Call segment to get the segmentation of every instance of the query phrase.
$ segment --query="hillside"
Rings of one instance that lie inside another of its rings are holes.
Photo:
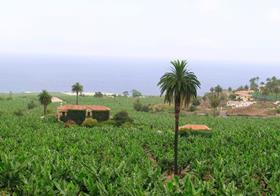
[[[53,115],[55,114],[56,104],[51,105],[48,119],[41,119],[42,107],[38,106],[30,110],[26,110],[27,103],[38,98],[34,95],[15,95],[12,100],[1,99],[0,104],[1,111],[0,122],[0,193],[32,194],[39,195],[46,193],[52,195],[56,194],[77,195],[149,195],[153,194],[158,195],[192,193],[214,195],[251,194],[280,194],[279,179],[280,126],[277,118],[261,119],[242,117],[215,118],[208,116],[196,116],[182,115],[181,125],[188,123],[208,125],[214,131],[211,138],[199,136],[181,137],[179,147],[179,163],[182,174],[180,179],[173,179],[169,177],[173,162],[173,114],[169,112],[137,112],[132,109],[135,99],[122,97],[114,98],[103,98],[81,97],[81,104],[96,104],[105,105],[112,108],[112,115],[121,110],[126,109],[134,120],[134,125],[129,128],[120,128],[108,125],[91,128],[76,127],[65,129],[62,123],[58,123]],[[158,97],[141,98],[142,103],[162,103],[162,99]],[[74,102],[75,97],[57,94],[57,96],[69,103]],[[14,113],[22,108],[22,116]]]

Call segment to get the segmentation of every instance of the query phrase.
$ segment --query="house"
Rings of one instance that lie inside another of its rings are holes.
[[[251,101],[228,101],[227,104],[228,107],[237,108],[248,107],[256,103],[257,102]]]
[[[243,90],[241,91],[236,91],[234,94],[236,95],[236,99],[239,99],[243,101],[252,101],[253,99],[252,93],[254,93],[254,91],[252,90]]]
[[[105,121],[109,119],[110,115],[110,111],[111,109],[105,106],[91,105],[65,105],[57,108],[57,117],[59,121],[61,121],[65,122],[69,120],[73,120],[74,121],[78,124],[80,124],[87,118],[92,118],[97,120],[98,121]]]

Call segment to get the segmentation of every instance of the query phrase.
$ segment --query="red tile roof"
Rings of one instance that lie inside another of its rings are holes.
[[[56,109],[61,112],[71,110],[84,110],[99,111],[110,111],[111,109],[105,106],[91,105],[63,105],[65,106],[61,106]]]
[[[179,127],[179,130],[183,130],[181,131],[186,130],[201,131],[210,131],[211,129],[205,125],[196,125],[189,124]]]

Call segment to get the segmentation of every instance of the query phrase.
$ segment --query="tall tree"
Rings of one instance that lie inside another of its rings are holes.
[[[249,80],[250,84],[250,89],[256,91],[258,90],[258,85],[259,77],[254,77]]]
[[[40,103],[44,106],[44,117],[47,113],[47,107],[51,102],[52,96],[45,90],[43,90],[39,95],[39,99]]]
[[[176,60],[171,62],[172,66],[171,71],[164,74],[160,79],[158,85],[161,90],[161,96],[165,93],[164,101],[170,104],[174,102],[175,108],[175,126],[174,149],[174,171],[175,175],[178,175],[178,146],[179,118],[181,106],[184,105],[186,106],[190,104],[192,98],[197,98],[197,90],[200,86],[200,82],[198,80],[195,74],[187,69],[187,62],[184,60]]]
[[[82,93],[83,91],[83,86],[78,82],[73,85],[72,86],[72,92],[76,93],[76,105],[80,104],[79,103],[79,93]]]
[[[222,93],[223,90],[221,86],[219,85],[217,85],[214,89],[215,93],[216,92],[219,96],[221,92]]]
[[[222,100],[220,95],[216,92],[213,92],[209,94],[208,97],[211,107],[213,108],[213,113],[215,117],[218,113],[217,110],[217,109],[221,102],[221,100]]]
[[[132,97],[141,97],[142,95],[143,94],[139,91],[135,89],[133,89],[132,92]]]

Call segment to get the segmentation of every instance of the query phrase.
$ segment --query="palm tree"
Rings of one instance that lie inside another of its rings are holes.
[[[187,70],[187,62],[184,60],[176,60],[171,62],[172,66],[171,68],[171,72],[165,73],[160,79],[158,85],[161,90],[161,97],[164,93],[165,95],[164,101],[170,104],[175,103],[175,127],[174,150],[174,174],[178,176],[178,162],[177,164],[178,156],[178,139],[179,123],[179,119],[180,111],[182,104],[186,106],[190,104],[192,98],[196,98],[197,94],[197,90],[200,86],[200,83],[194,73]]]
[[[76,105],[80,104],[79,103],[78,96],[79,98],[79,93],[82,93],[83,91],[83,86],[79,83],[78,82],[73,85],[72,86],[72,92],[76,93]]]
[[[39,95],[39,99],[40,103],[44,106],[44,117],[47,113],[47,107],[51,102],[52,96],[45,90],[43,90]]]

